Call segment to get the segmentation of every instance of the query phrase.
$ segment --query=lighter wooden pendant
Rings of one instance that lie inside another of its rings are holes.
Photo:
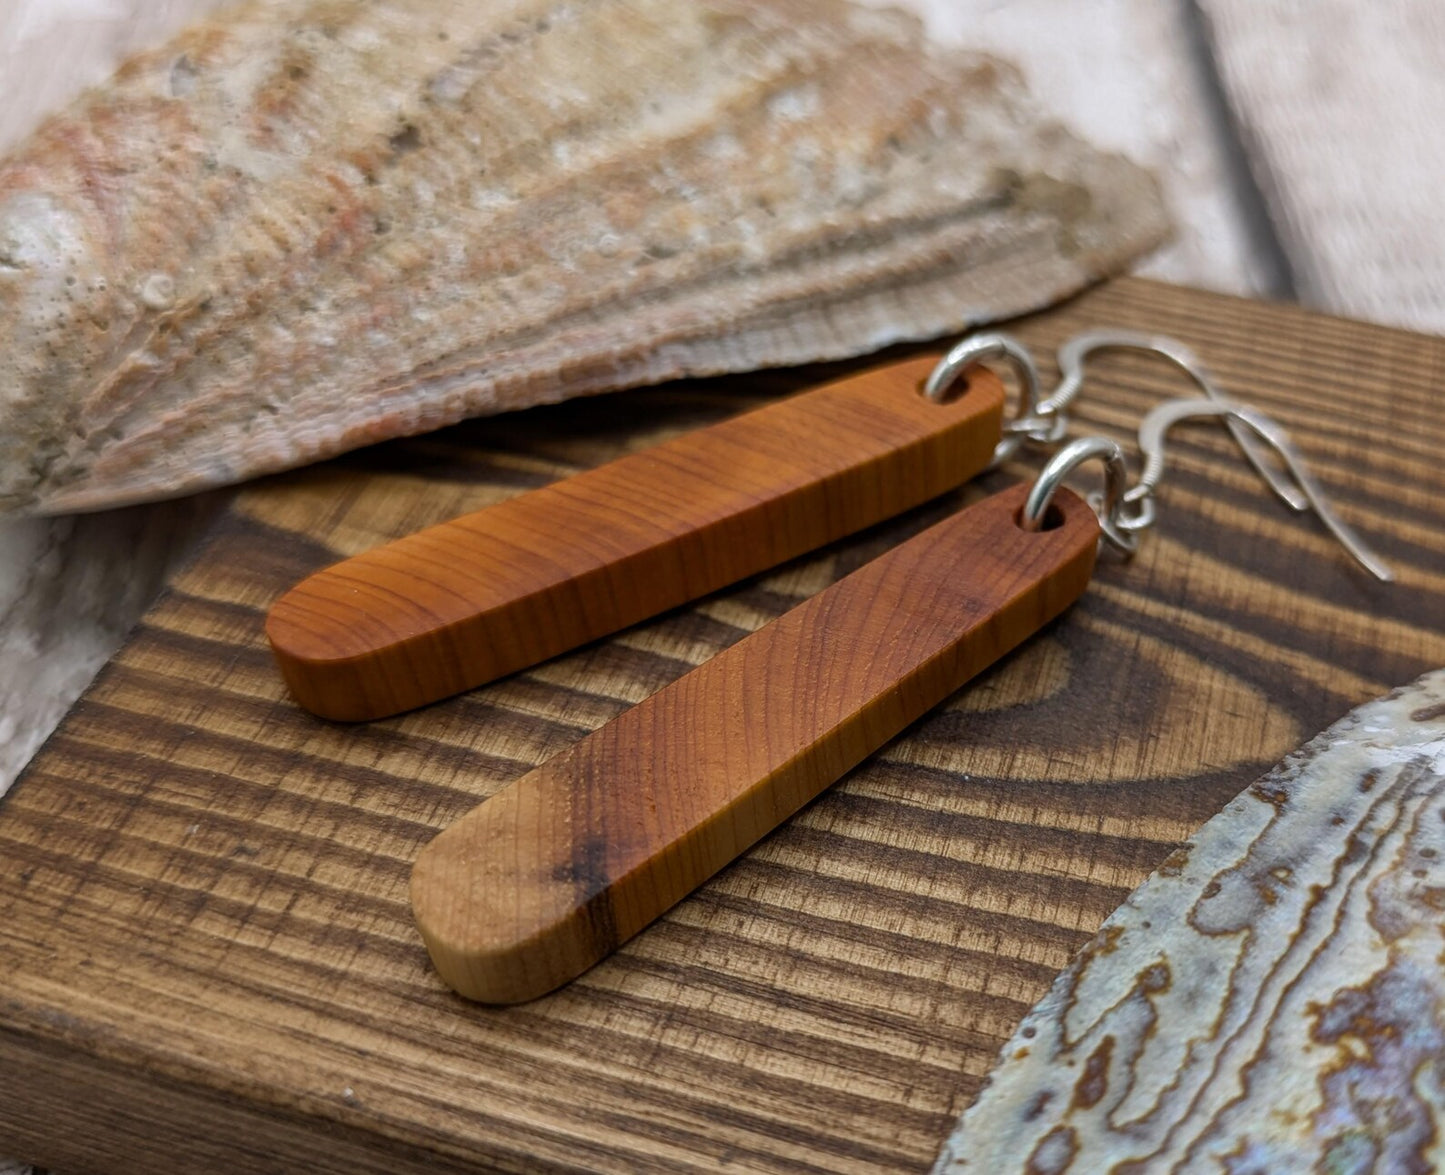
[[[1303,747],[1233,802],[1126,901],[1020,1025],[975,1105],[964,1116],[936,1164],[935,1175],[1183,1171],[1294,1172],[1427,1172],[1441,1167],[1445,1110],[1445,670],[1358,709]]]
[[[542,995],[592,966],[820,793],[829,784],[1071,604],[1084,591],[1092,571],[1100,529],[1091,507],[1066,490],[1055,498],[1055,527],[1031,534],[1017,523],[1026,488],[1021,486],[966,509],[887,553],[702,665],[492,797],[437,837],[422,853],[412,875],[412,902],[421,932],[440,975],[461,994],[487,1002],[516,1002]]]

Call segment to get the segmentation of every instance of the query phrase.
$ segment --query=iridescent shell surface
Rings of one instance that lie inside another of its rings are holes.
[[[1356,710],[1302,748],[1226,807],[1129,898],[1023,1021],[973,1107],[966,1112],[935,1167],[935,1174],[1219,1172],[1283,1175],[1295,1172],[1422,1172],[1438,1170],[1445,1150],[1445,971],[1440,963],[1445,920],[1445,674],[1445,669]]]

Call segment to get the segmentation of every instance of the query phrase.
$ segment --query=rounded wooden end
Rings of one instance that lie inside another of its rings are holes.
[[[413,869],[410,891],[414,917],[436,970],[450,987],[466,998],[486,1003],[515,1004],[541,997],[585,972],[619,944],[585,902],[581,904],[565,869],[554,867],[550,830],[533,821],[516,801],[516,785],[493,797],[443,832],[424,848]],[[511,844],[513,851],[499,854],[498,846]]]

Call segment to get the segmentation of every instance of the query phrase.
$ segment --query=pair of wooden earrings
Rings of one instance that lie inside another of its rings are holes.
[[[488,1002],[515,1003],[547,993],[597,963],[891,738],[1068,607],[1086,589],[1101,544],[1128,553],[1152,522],[1167,430],[1182,419],[1223,418],[1270,486],[1295,509],[1311,508],[1372,572],[1389,573],[1333,513],[1278,426],[1260,413],[1222,398],[1178,344],[1114,331],[1080,336],[1061,351],[1062,384],[1046,399],[1029,353],[1006,335],[974,336],[947,353],[891,364],[774,404],[382,547],[310,577],[274,605],[266,632],[296,700],[322,716],[355,721],[399,712],[492,680],[674,607],[910,508],[962,483],[1027,443],[1058,446],[1088,353],[1104,347],[1142,347],[1171,359],[1197,379],[1206,397],[1168,402],[1146,417],[1139,434],[1145,472],[1130,489],[1121,447],[1099,437],[1060,448],[1035,483],[998,494],[931,527],[731,647],[488,799],[426,846],[413,870],[412,897],[417,923],[440,975],[462,995]],[[1103,460],[1106,490],[1092,506],[1060,484],[1082,461]],[[1005,425],[1003,384],[984,363],[1006,360],[1020,378],[1020,408]],[[1275,450],[1288,478],[1271,466],[1261,447]]]

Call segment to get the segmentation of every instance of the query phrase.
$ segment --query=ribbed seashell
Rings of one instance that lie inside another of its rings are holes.
[[[1151,178],[1124,160],[1096,152],[1033,114],[1011,70],[979,55],[930,53],[913,18],[822,0],[260,0],[192,28],[48,122],[0,167],[0,507],[34,513],[84,510],[183,493],[305,463],[383,438],[426,431],[465,417],[669,378],[847,356],[1039,306],[1115,269],[1163,236],[1165,219]]]

